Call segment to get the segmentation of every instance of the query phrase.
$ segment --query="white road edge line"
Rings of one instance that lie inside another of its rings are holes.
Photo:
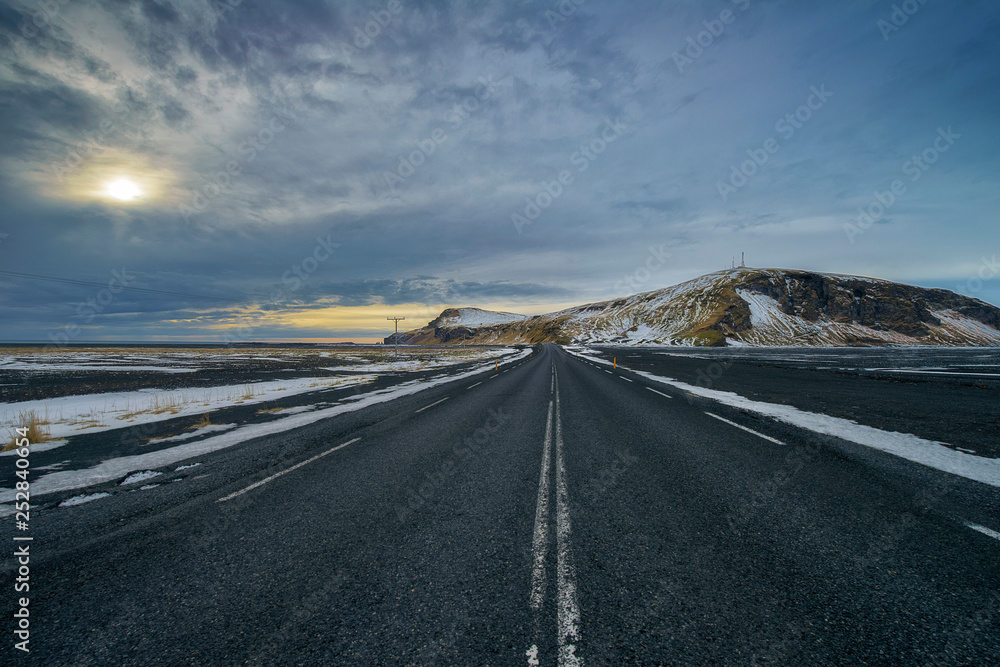
[[[706,411],[704,414],[726,423],[730,425],[755,435],[766,440],[770,441],[779,445],[785,446],[785,443],[770,436],[766,435],[744,426],[721,417],[712,413]]]
[[[995,531],[983,526],[969,522],[965,522],[966,527],[967,527],[983,534],[1000,541],[1000,532]]]
[[[360,440],[362,438],[358,437],[339,445],[279,472],[252,484],[241,490],[228,495],[218,500],[217,502],[224,502],[235,498],[249,491],[259,487],[279,477],[295,470],[316,460],[333,452],[343,448]]]
[[[561,667],[578,667],[583,664],[581,658],[577,656],[575,642],[580,640],[580,613],[577,595],[576,575],[572,560],[570,539],[571,527],[568,493],[563,455],[563,439],[562,434],[560,401],[557,381],[555,397],[555,428],[556,432],[555,441],[556,459],[555,463],[556,485],[557,584],[557,613],[558,643],[559,651],[557,664]]]
[[[449,399],[451,397],[447,397],[419,409],[415,410],[415,414],[422,412],[443,402]]]
[[[673,397],[669,395],[659,391],[651,388],[647,386],[646,389],[652,392],[669,399],[672,399]]]

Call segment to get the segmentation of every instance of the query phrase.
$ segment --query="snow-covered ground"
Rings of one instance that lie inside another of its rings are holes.
[[[224,424],[225,432],[191,442],[187,442],[194,434],[178,445],[140,454],[114,458],[85,469],[57,470],[36,478],[32,481],[31,490],[33,496],[81,488],[123,478],[137,472],[142,473],[214,452],[257,437],[276,434],[379,403],[420,392],[431,387],[459,380],[494,369],[494,363],[505,365],[521,359],[531,354],[531,350],[516,351],[508,347],[505,355],[496,362],[491,360],[461,373],[440,375],[407,382],[384,389],[349,396],[333,406],[311,405],[276,412],[279,418],[271,421],[240,426]],[[74,505],[106,497],[100,494],[86,494],[63,501],[62,506]],[[80,401],[74,409],[75,415],[94,405],[92,397],[71,397]],[[15,490],[0,487],[0,503],[9,503],[14,500]],[[273,386],[271,390],[271,398],[288,396],[293,387]],[[0,517],[12,513],[12,505],[0,505]],[[205,405],[196,405],[189,414],[198,414],[206,411]],[[352,378],[320,378],[325,381],[358,379]],[[149,478],[129,477],[132,484]],[[259,395],[254,401],[259,403],[268,400]],[[309,391],[315,388],[299,386],[302,391]],[[201,432],[206,433],[211,426],[205,426]]]
[[[226,369],[231,365],[265,361],[288,362],[289,367],[307,373],[319,371],[339,373],[339,376],[310,376],[291,379],[163,390],[153,389],[83,394],[25,401],[0,403],[0,423],[12,429],[33,413],[39,420],[51,440],[34,446],[34,452],[65,444],[66,438],[83,433],[92,433],[205,413],[236,405],[251,405],[316,391],[369,384],[382,374],[440,369],[456,364],[513,354],[513,348],[437,350],[418,348],[401,350],[400,360],[391,360],[389,349],[329,350],[318,348],[289,348],[269,349],[266,355],[211,348],[184,350],[89,348],[69,350],[23,350],[4,348],[5,353],[0,355],[0,378],[5,369],[45,374],[72,371],[114,371],[192,373],[209,367]],[[342,363],[337,366],[323,366],[324,362]],[[300,365],[303,359],[310,360],[304,367]],[[0,431],[0,439],[10,434]]]
[[[268,349],[266,354],[215,348],[182,349],[150,348],[107,348],[103,347],[63,349],[0,347],[0,375],[5,371],[24,371],[33,373],[98,372],[192,373],[207,368],[221,368],[250,363],[271,362],[288,366],[327,359],[333,362],[348,362],[344,369],[359,370],[358,364],[368,365],[373,372],[385,370],[430,368],[505,354],[510,350],[429,350],[417,347],[400,348],[398,360],[391,360],[394,350],[390,347],[367,347],[327,349],[317,347]],[[492,313],[477,311],[487,319]],[[524,316],[510,315],[516,319]]]
[[[85,432],[92,433],[186,416],[197,415],[241,404],[251,405],[324,389],[349,387],[373,382],[376,376],[371,374],[337,377],[313,377],[206,388],[189,388],[169,390],[142,390],[123,392],[77,395],[12,403],[0,404],[0,424],[13,425],[20,423],[21,415],[33,413],[41,419],[51,438],[62,439]],[[13,455],[12,451],[0,455]]]
[[[631,371],[648,379],[686,392],[781,421],[813,432],[836,437],[897,456],[939,470],[991,485],[1000,488],[1000,459],[982,457],[956,450],[944,444],[924,439],[912,434],[886,431],[845,419],[799,409],[791,406],[749,399],[732,392],[721,391],[693,385],[670,378],[643,371]],[[607,360],[595,355],[578,352],[579,356],[601,364],[612,365]]]

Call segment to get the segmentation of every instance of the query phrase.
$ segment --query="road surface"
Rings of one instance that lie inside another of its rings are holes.
[[[199,466],[162,476],[159,487],[81,505],[33,511],[30,573],[30,655],[16,650],[10,631],[3,664],[90,665],[707,665],[824,664],[986,665],[1000,662],[1000,538],[967,525],[1000,529],[998,490],[738,411],[546,345],[516,364],[198,458]],[[10,620],[15,607],[13,558],[3,560],[1,612]],[[12,545],[13,517],[6,517],[1,535]]]

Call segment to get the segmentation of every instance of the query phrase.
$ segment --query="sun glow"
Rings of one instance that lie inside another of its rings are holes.
[[[125,178],[119,178],[108,183],[104,191],[106,195],[114,199],[124,202],[130,202],[140,197],[143,193],[136,183],[129,179]]]

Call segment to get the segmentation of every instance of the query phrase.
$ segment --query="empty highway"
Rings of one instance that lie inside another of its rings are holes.
[[[203,456],[196,466],[144,494],[123,493],[77,507],[40,509],[32,513],[30,655],[14,650],[10,632],[3,664],[91,665],[938,665],[997,664],[1000,659],[1000,538],[968,525],[1000,529],[998,490],[686,394],[678,389],[544,344],[532,356],[481,374]],[[2,611],[9,620],[14,609],[14,561],[4,559]],[[11,545],[12,521],[7,518],[2,533]]]

